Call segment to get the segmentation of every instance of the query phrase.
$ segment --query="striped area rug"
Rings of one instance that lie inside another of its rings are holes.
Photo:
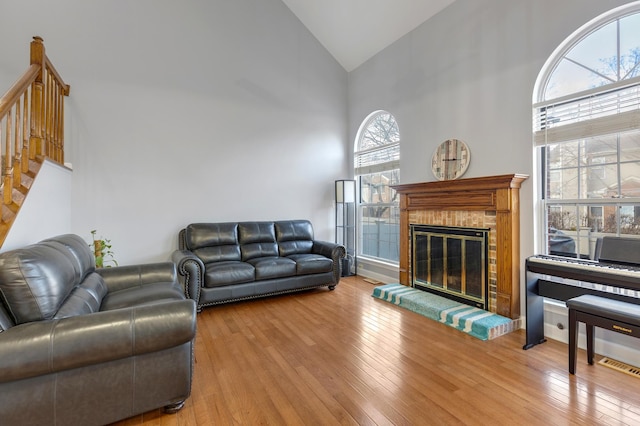
[[[489,340],[515,330],[519,326],[519,322],[469,305],[464,304],[421,290],[399,284],[386,284],[374,288],[372,296],[379,299],[399,306],[445,324],[482,340]]]

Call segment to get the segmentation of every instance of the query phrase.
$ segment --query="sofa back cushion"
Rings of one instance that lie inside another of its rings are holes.
[[[75,280],[73,284],[77,285],[84,280],[87,275],[95,271],[95,258],[89,246],[80,236],[73,234],[66,234],[43,240],[38,244],[48,245],[57,249],[67,256],[74,268],[74,272]]]
[[[246,261],[258,257],[265,257],[278,256],[278,247],[276,242],[274,222],[243,222],[238,224],[238,232],[241,251],[242,261]]]
[[[205,263],[224,261],[240,260],[240,248],[238,244],[238,223],[195,223],[187,226],[184,234],[186,249],[191,251]]]
[[[281,221],[275,222],[276,237],[279,248],[279,254],[284,257],[296,254],[307,254],[311,252],[314,238],[312,224],[306,220],[292,220],[290,221]]]
[[[85,272],[79,270],[79,263],[74,260],[74,255],[63,245],[49,242],[35,244],[22,248],[0,253],[0,294],[9,313],[16,324],[53,318],[56,312],[75,286],[79,283]],[[85,249],[91,253],[87,244]]]

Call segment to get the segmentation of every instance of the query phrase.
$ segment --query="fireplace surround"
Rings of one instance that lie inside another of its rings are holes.
[[[519,190],[522,183],[529,176],[520,174],[508,174],[495,176],[406,184],[392,186],[400,196],[400,244],[399,277],[400,283],[410,286],[412,277],[411,260],[411,224],[489,228],[488,246],[488,310],[503,316],[515,319],[520,317],[520,237]]]

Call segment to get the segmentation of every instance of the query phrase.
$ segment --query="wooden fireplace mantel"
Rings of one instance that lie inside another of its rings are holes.
[[[397,185],[393,187],[400,196],[400,244],[399,277],[401,284],[410,285],[410,212],[423,210],[448,211],[481,211],[496,212],[496,270],[497,276],[496,313],[514,319],[518,318],[520,314],[520,263],[519,248],[520,244],[519,219],[519,190],[523,181],[527,179],[529,175],[515,174],[493,176]]]

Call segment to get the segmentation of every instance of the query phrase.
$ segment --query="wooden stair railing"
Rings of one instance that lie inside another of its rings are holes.
[[[0,144],[2,177],[1,186],[0,245],[2,245],[41,165],[45,158],[64,165],[64,97],[69,95],[70,87],[62,79],[46,55],[42,37],[34,36],[30,46],[30,66],[26,71],[0,99]]]

